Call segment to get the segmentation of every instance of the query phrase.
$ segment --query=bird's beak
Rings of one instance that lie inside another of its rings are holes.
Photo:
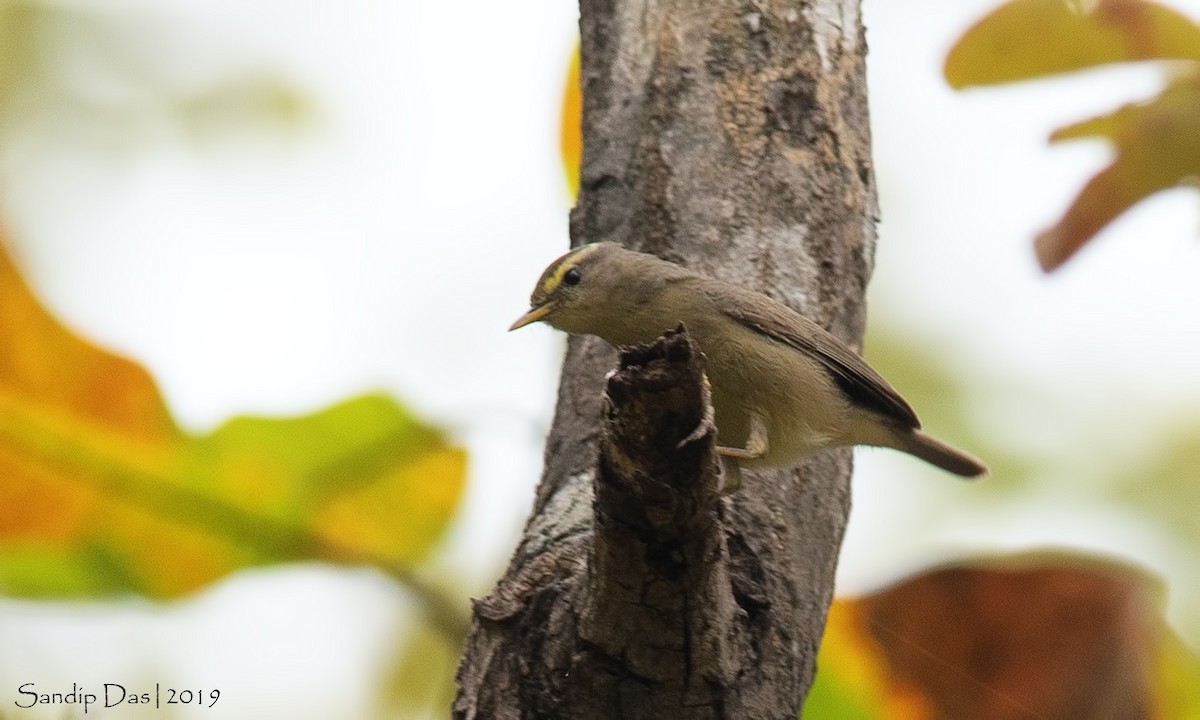
[[[520,317],[510,326],[509,331],[515,330],[543,319],[553,310],[554,303],[551,301],[531,309]]]

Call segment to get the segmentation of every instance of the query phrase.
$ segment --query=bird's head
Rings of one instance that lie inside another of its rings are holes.
[[[639,254],[628,251],[613,243],[602,242],[585,245],[575,249],[554,261],[544,270],[531,295],[530,309],[513,323],[512,330],[540,321],[564,331],[575,333],[598,334],[611,308],[619,304],[619,288],[627,291],[631,280],[636,278],[636,272],[631,273],[630,258]]]

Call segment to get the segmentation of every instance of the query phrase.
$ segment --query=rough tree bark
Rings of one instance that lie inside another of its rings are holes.
[[[726,499],[716,496],[711,437],[674,449],[705,412],[703,361],[685,335],[671,334],[654,345],[629,352],[606,384],[617,353],[596,338],[571,338],[535,507],[506,573],[489,596],[475,603],[473,628],[460,665],[454,715],[463,718],[796,718],[813,676],[849,504],[850,451],[823,452],[793,471],[744,471],[741,491]],[[869,148],[863,37],[857,0],[774,1],[770,0],[582,0],[581,13],[584,152],[579,202],[570,219],[573,244],[609,239],[769,293],[857,346],[864,326],[863,296],[872,263],[876,209]]]

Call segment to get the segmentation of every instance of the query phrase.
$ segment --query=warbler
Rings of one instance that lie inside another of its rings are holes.
[[[982,476],[987,469],[979,460],[922,432],[917,414],[898,392],[849,347],[814,322],[763,294],[697,273],[654,256],[606,242],[584,245],[558,258],[545,269],[532,292],[530,309],[512,324],[510,331],[540,321],[566,332],[595,335],[616,346],[649,342],[682,322],[706,357],[719,454],[747,467],[789,467],[813,452],[828,448],[861,445],[888,447],[910,454],[966,479]]]

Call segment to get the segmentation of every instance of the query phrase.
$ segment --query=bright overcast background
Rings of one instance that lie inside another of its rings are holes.
[[[558,118],[564,75],[576,37],[576,7],[568,0],[442,1],[115,0],[87,5],[163,16],[189,31],[156,43],[164,77],[197,87],[245,67],[271,69],[300,90],[311,109],[301,125],[288,132],[234,133],[198,144],[168,121],[146,125],[128,145],[76,134],[65,141],[52,122],[17,129],[2,170],[3,206],[12,253],[43,301],[74,330],[149,367],[182,425],[204,432],[236,414],[291,414],[311,411],[364,391],[385,389],[469,447],[471,468],[467,504],[437,561],[447,576],[465,578],[464,594],[483,595],[510,553],[531,501],[552,408],[563,338],[545,327],[506,334],[542,267],[567,247],[568,196],[558,153]],[[950,44],[997,0],[866,0],[871,107],[882,216],[871,316],[939,351],[938,362],[973,376],[979,427],[1026,454],[1051,456],[1060,442],[1096,450],[1076,467],[1047,466],[1045,482],[1137,458],[1167,421],[1200,408],[1200,246],[1196,193],[1164,193],[1124,217],[1054,277],[1043,276],[1033,261],[1031,237],[1054,222],[1087,178],[1109,155],[1097,142],[1048,148],[1045,137],[1056,127],[1153,94],[1162,80],[1152,67],[1106,70],[1035,84],[954,94],[941,80],[940,65]],[[393,628],[410,621],[404,592],[373,573],[305,567],[244,572],[195,597],[173,605],[0,603],[0,713],[19,683],[101,682],[110,677],[221,687],[230,700],[215,717],[367,717]],[[940,558],[978,550],[1009,551],[1054,544],[1102,550],[1145,564],[1168,579],[1170,618],[1195,648],[1200,630],[1184,621],[1177,597],[1200,586],[1199,561],[1109,505],[1084,503],[1065,490],[1028,502],[954,505],[971,488],[887,451],[860,452],[853,513],[840,570],[843,591],[863,591]],[[101,95],[133,92],[99,70],[86,80]],[[1200,0],[1167,3],[1200,19]]]

